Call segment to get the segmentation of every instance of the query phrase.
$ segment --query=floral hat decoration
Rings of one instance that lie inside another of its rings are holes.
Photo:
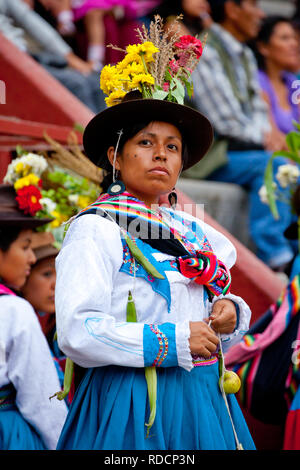
[[[49,137],[46,137],[56,149],[56,154],[46,156],[28,152],[21,148],[17,149],[18,156],[8,166],[7,172],[4,178],[4,183],[14,188],[16,201],[19,211],[37,221],[36,225],[40,225],[37,230],[51,232],[55,239],[56,248],[60,248],[63,238],[67,221],[88,205],[96,200],[101,190],[100,184],[102,175],[96,167],[97,172],[93,172],[94,180],[76,173],[74,169],[83,174],[88,174],[90,161],[82,154],[81,166],[76,165],[79,159],[71,158],[75,156]],[[45,225],[41,226],[38,222],[40,219]]]
[[[107,96],[105,100],[108,108],[99,113],[88,123],[83,136],[83,143],[86,154],[92,162],[104,169],[110,169],[110,164],[106,156],[106,150],[111,145],[115,145],[117,133],[126,126],[136,122],[159,120],[168,122],[175,125],[182,133],[187,149],[187,156],[184,160],[184,169],[191,167],[203,157],[211,145],[213,138],[212,126],[206,117],[194,109],[184,104],[186,92],[190,98],[193,92],[193,85],[191,76],[201,57],[204,45],[199,39],[190,35],[180,36],[175,24],[172,30],[165,31],[162,19],[157,15],[150,24],[148,31],[144,25],[137,32],[140,43],[129,45],[123,51],[124,59],[114,65],[107,65],[102,69],[100,77],[100,87]]]

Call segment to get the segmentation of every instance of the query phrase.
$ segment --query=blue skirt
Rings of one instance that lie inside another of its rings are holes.
[[[148,438],[146,425],[150,413],[144,369],[113,366],[88,369],[73,399],[58,445],[57,450],[205,450],[235,450],[236,446],[232,425],[226,406],[218,385],[218,362],[209,365],[194,367],[190,373],[179,367],[161,368],[157,370],[157,406],[156,417]],[[243,416],[234,395],[228,395],[230,410],[238,438],[245,450],[256,449]]]
[[[45,447],[41,439],[34,429],[23,417],[14,403],[15,397],[15,392],[12,386],[10,386],[0,389],[0,450],[45,450]]]

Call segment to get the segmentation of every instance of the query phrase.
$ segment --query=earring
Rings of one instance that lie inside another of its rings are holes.
[[[171,193],[169,193],[168,198],[169,203],[171,207],[175,210],[177,203],[177,195],[176,190],[174,187]]]
[[[108,186],[107,193],[110,195],[115,196],[113,195],[118,195],[124,192],[126,188],[125,187],[124,183],[120,180],[116,179],[116,173],[119,173],[116,169],[115,167],[117,155],[118,148],[120,140],[121,137],[123,133],[123,129],[121,129],[118,133],[118,138],[116,146],[114,152],[113,165],[113,181],[109,187]]]
[[[112,184],[108,187],[107,192],[110,195],[115,196],[113,195],[118,195],[124,192],[126,188],[125,187],[124,183],[120,180],[116,180],[115,182],[111,183]]]

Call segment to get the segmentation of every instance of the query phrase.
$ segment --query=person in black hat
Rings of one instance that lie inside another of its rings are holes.
[[[49,402],[49,398],[60,385],[50,351],[34,311],[29,303],[21,297],[20,290],[24,284],[36,259],[32,247],[32,239],[33,231],[38,227],[47,223],[52,219],[39,219],[25,213],[19,208],[14,187],[3,183],[0,187],[0,316],[1,320],[0,337],[1,350],[0,391],[1,404],[0,409],[0,449],[5,450],[25,450],[54,449],[62,426],[67,414],[67,409],[65,403],[55,403]]]
[[[87,156],[107,172],[102,193],[97,201],[81,211],[71,223],[57,259],[56,308],[58,343],[63,352],[74,362],[86,370],[72,403],[57,449],[84,449],[89,450],[120,449],[216,449],[255,448],[242,414],[233,395],[225,396],[223,388],[223,373],[219,376],[217,349],[237,341],[250,319],[250,309],[241,298],[230,294],[230,268],[235,262],[236,252],[229,240],[199,219],[177,209],[174,188],[182,168],[188,168],[201,159],[211,144],[212,130],[209,122],[203,115],[183,105],[179,95],[180,87],[168,72],[169,84],[155,89],[151,77],[157,79],[154,57],[168,59],[165,46],[172,49],[168,42],[158,43],[154,39],[133,47],[128,46],[124,62],[103,69],[100,80],[101,86],[108,91],[107,109],[93,118],[85,130],[83,140]],[[170,58],[172,68],[182,52],[199,51],[199,43],[189,36],[173,44],[177,54]],[[169,193],[171,208],[159,205],[160,197]],[[160,26],[158,21],[149,30]],[[128,90],[132,84],[137,90]],[[146,73],[152,65],[152,73]]]

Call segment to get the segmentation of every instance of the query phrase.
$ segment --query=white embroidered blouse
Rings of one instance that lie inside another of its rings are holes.
[[[151,279],[130,275],[121,269],[124,263],[124,255],[119,226],[110,220],[94,214],[85,214],[72,222],[68,230],[61,250],[56,260],[57,277],[56,292],[56,314],[58,341],[61,350],[76,363],[85,368],[112,365],[135,367],[150,366],[159,355],[159,337],[168,339],[168,347],[160,358],[160,367],[179,366],[189,371],[194,366],[189,347],[190,321],[200,321],[209,316],[213,303],[221,297],[215,297],[211,303],[205,295],[205,289],[184,276],[176,269],[165,270],[169,288],[169,306],[167,297],[152,289]],[[236,261],[236,251],[233,245],[226,237],[204,222],[185,213],[180,213],[185,221],[198,223],[205,234],[218,258],[230,269]],[[234,332],[229,335],[222,335],[223,350],[237,342],[248,328],[251,314],[250,309],[243,299],[232,294],[223,296],[234,301],[238,312],[238,323]],[[126,323],[126,309],[129,289],[132,293],[137,311],[137,323]],[[170,210],[162,208],[161,213],[164,220],[183,234],[187,231],[186,224],[174,219]],[[175,260],[172,256],[159,252],[153,254],[158,263]],[[195,248],[200,249],[196,241]]]
[[[0,388],[12,384],[16,391],[16,404],[23,417],[35,430],[49,450],[55,450],[68,411],[65,403],[54,398],[50,402],[49,397],[61,389],[53,358],[37,317],[32,307],[25,299],[12,295],[0,295]]]

